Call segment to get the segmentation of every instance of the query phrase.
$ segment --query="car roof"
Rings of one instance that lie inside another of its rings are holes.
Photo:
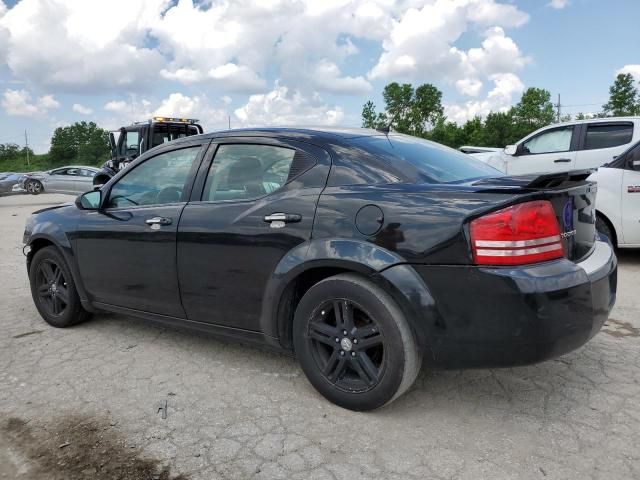
[[[572,125],[588,123],[603,123],[625,121],[640,121],[640,116],[623,116],[619,117],[608,117],[594,118],[579,120],[573,120],[565,122],[561,122],[556,124],[548,125],[553,127],[567,125]]]
[[[57,170],[67,168],[77,168],[82,169],[99,170],[99,168],[94,166],[71,165],[70,165],[66,165],[66,166],[55,167],[50,170]]]
[[[385,136],[384,132],[371,129],[343,127],[294,127],[280,126],[276,127],[242,128],[209,132],[200,135],[184,137],[173,141],[170,143],[178,143],[187,142],[199,137],[205,139],[232,137],[249,137],[253,136],[260,137],[284,138],[304,140],[311,140],[333,142],[364,137]]]

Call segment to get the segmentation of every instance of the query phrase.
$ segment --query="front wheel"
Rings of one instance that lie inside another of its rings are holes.
[[[359,411],[372,410],[391,402],[407,390],[413,383],[420,369],[421,357],[415,338],[404,315],[393,299],[382,289],[371,282],[354,274],[341,274],[324,280],[311,287],[302,298],[296,310],[293,329],[295,351],[305,374],[316,389],[330,401],[344,408]]]
[[[44,188],[41,182],[37,180],[31,180],[27,182],[26,188],[27,192],[34,195],[38,195],[44,191]]]
[[[61,253],[54,246],[42,248],[35,253],[30,265],[29,274],[30,283],[33,300],[38,311],[46,322],[55,327],[64,328],[82,322],[90,317],[90,313],[83,308],[69,269]]]

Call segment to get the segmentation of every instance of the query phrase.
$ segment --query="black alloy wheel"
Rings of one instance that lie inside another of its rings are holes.
[[[60,328],[71,326],[86,320],[92,315],[83,308],[71,273],[61,252],[55,246],[49,246],[36,251],[30,263],[29,276],[32,296],[36,307],[43,319],[52,326]]]
[[[384,365],[384,337],[380,327],[363,308],[351,300],[340,298],[326,302],[317,309],[314,317],[309,324],[308,339],[313,357],[323,376],[339,389],[349,392],[363,392],[376,386],[381,378]]]
[[[412,385],[420,369],[422,356],[413,331],[403,312],[390,294],[367,278],[353,273],[343,273],[320,281],[306,291],[297,306],[293,323],[293,340],[295,352],[302,369],[312,385],[327,399],[339,406],[356,411],[364,411],[379,408],[395,400]]]
[[[43,261],[38,265],[36,273],[36,280],[38,296],[42,306],[49,315],[56,316],[63,315],[69,304],[69,295],[68,286],[62,269],[53,261],[49,259]]]

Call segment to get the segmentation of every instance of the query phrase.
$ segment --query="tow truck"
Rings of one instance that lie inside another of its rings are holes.
[[[120,128],[119,130],[110,132],[109,139],[111,150],[111,158],[103,164],[100,171],[93,178],[94,187],[103,185],[118,172],[126,167],[140,155],[154,147],[173,140],[187,136],[202,134],[203,129],[196,119],[156,116],[146,121],[136,122],[129,126]]]

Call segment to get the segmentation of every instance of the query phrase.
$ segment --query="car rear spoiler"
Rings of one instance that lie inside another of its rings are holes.
[[[583,169],[563,172],[540,174],[533,174],[513,176],[506,176],[480,179],[472,183],[473,186],[488,187],[489,189],[496,188],[496,189],[509,188],[531,189],[531,190],[555,188],[564,186],[568,183],[582,182],[596,170],[592,169]]]

